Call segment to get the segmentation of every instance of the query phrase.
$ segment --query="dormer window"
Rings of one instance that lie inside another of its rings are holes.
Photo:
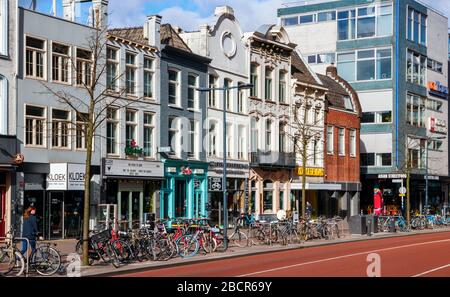
[[[347,110],[354,110],[352,101],[351,101],[350,97],[344,97],[344,102],[346,111]]]

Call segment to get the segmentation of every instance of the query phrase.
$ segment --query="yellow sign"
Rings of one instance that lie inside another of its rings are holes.
[[[324,175],[324,169],[322,168],[306,168],[306,176],[319,177],[323,177]],[[303,174],[303,168],[298,166],[297,171],[298,176],[302,176]]]

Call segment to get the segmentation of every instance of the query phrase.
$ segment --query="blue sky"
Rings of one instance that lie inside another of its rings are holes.
[[[145,20],[147,15],[154,14],[159,14],[163,16],[163,23],[170,23],[178,26],[186,30],[196,30],[200,24],[209,23],[213,20],[214,10],[215,6],[226,5],[232,6],[235,10],[236,15],[244,31],[250,31],[254,30],[261,25],[267,23],[276,23],[276,19],[277,9],[284,3],[295,1],[296,0],[110,0],[110,22],[112,27],[125,27],[142,25]],[[443,12],[448,16],[450,15],[450,0],[421,0]],[[50,13],[51,0],[38,0],[39,8]],[[32,0],[18,0],[22,3],[28,3]],[[61,13],[61,7],[58,7],[59,13]],[[82,18],[86,18],[85,14]]]

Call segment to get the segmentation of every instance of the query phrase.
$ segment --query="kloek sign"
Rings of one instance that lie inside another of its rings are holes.
[[[50,172],[47,176],[47,190],[84,190],[85,172],[85,165],[81,164],[55,163],[50,164]]]
[[[449,93],[449,88],[443,85],[442,84],[442,83],[438,81],[432,82],[428,82],[428,88],[430,92],[430,94],[440,97],[447,97]]]

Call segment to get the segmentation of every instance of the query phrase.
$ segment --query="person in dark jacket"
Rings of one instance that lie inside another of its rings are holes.
[[[33,252],[36,248],[36,240],[38,233],[37,220],[35,215],[36,211],[35,207],[30,207],[25,211],[24,216],[23,228],[22,237],[27,238],[29,241]],[[28,249],[27,243],[26,241],[22,241],[22,254],[26,253]]]

